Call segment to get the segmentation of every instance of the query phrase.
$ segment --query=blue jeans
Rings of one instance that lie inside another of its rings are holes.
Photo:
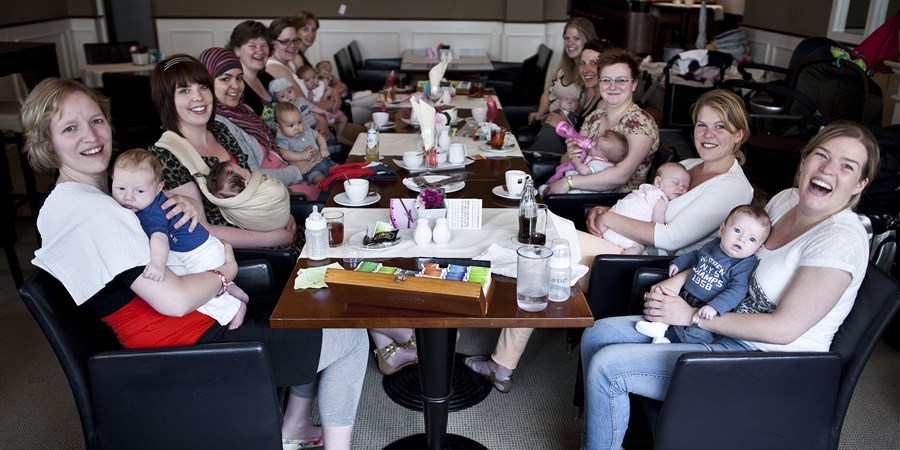
[[[628,394],[632,393],[659,400],[664,399],[675,363],[680,355],[690,352],[745,351],[753,350],[740,341],[719,334],[711,344],[649,344],[652,339],[634,330],[636,322],[643,319],[642,315],[608,318],[596,321],[593,327],[585,331],[581,343],[581,355],[584,368],[585,402],[585,413],[582,434],[582,448],[591,450],[600,449],[620,449],[628,424],[630,409]]]

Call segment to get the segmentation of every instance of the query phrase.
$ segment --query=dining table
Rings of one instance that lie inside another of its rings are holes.
[[[132,73],[150,76],[156,64],[137,65],[132,62],[126,62],[124,63],[98,64],[88,64],[83,67],[83,79],[86,86],[94,88],[100,88],[104,87],[103,76],[104,73]]]
[[[471,76],[475,74],[486,74],[495,70],[487,51],[480,49],[460,49],[451,51],[452,59],[446,70],[447,74]],[[437,56],[430,58],[427,49],[410,49],[403,52],[401,58],[401,71],[414,74],[426,73],[441,61]]]

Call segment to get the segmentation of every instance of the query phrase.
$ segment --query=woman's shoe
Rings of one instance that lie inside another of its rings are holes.
[[[380,349],[375,349],[374,351],[378,364],[378,368],[385,376],[389,376],[399,372],[402,368],[418,363],[417,356],[411,360],[404,363],[396,367],[391,366],[387,361],[396,355],[398,348],[400,348],[397,343],[393,342]]]
[[[500,379],[491,365],[491,360],[489,357],[481,356],[472,356],[464,359],[465,365],[478,374],[489,380],[491,382],[495,389],[502,393],[509,393],[511,390],[512,380],[508,377],[504,379]]]
[[[319,448],[323,447],[323,439],[320,435],[320,437],[310,440],[306,439],[282,439],[282,450],[297,450],[304,449]]]
[[[415,330],[413,330],[413,331],[409,339],[409,340],[402,344],[400,344],[402,348],[409,349],[416,349],[416,344]]]

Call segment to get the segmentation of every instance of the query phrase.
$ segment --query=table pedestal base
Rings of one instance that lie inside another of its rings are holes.
[[[386,446],[383,450],[423,450],[428,449],[426,435],[424,434],[417,434],[400,439]],[[444,450],[488,450],[485,446],[469,438],[462,436],[451,434],[446,434],[445,441]]]
[[[452,385],[452,392],[449,402],[449,411],[453,412],[465,409],[478,404],[488,396],[493,388],[488,381],[465,366],[463,361],[466,356],[461,354],[455,354],[453,366]],[[386,394],[395,402],[402,406],[415,411],[423,411],[423,405],[418,366],[412,365],[391,376],[383,377],[383,388]]]

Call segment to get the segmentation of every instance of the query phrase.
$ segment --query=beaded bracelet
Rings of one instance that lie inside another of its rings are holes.
[[[215,269],[210,269],[206,271],[212,273],[219,277],[223,285],[222,289],[216,295],[217,298],[225,294],[227,288],[229,284],[227,277],[221,272]]]

